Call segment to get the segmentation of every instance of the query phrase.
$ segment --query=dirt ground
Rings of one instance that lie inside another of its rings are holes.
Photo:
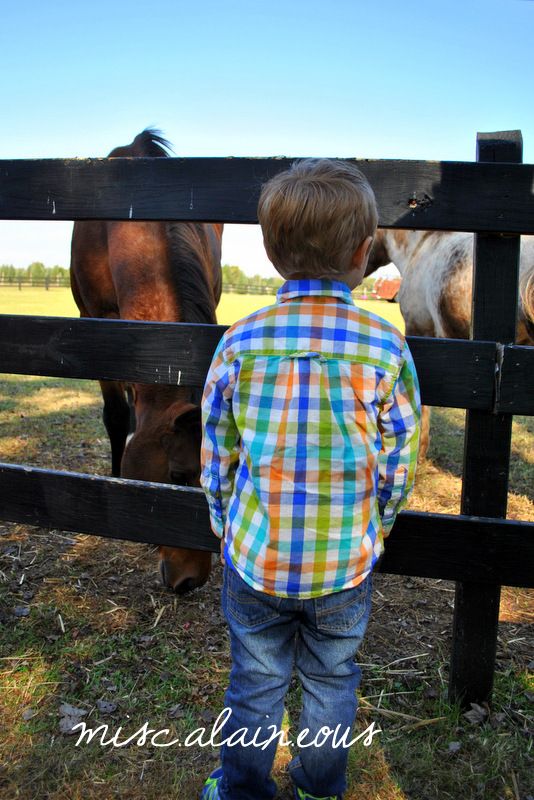
[[[67,564],[71,585],[92,583],[95,597],[114,597],[114,602],[127,601],[129,615],[143,616],[149,595],[155,593],[162,604],[171,604],[178,614],[181,608],[191,610],[201,601],[205,614],[200,614],[195,623],[197,637],[202,640],[215,619],[222,620],[219,610],[222,569],[214,555],[212,575],[204,587],[179,598],[161,586],[157,568],[157,554],[150,546],[32,528],[6,523],[0,525],[0,568],[4,575],[13,606],[0,609],[0,622],[10,623],[14,607],[29,606],[45,587],[64,585]],[[372,614],[359,658],[373,664],[384,665],[406,657],[407,653],[425,653],[439,661],[448,661],[451,647],[455,584],[449,581],[375,573]],[[534,590],[502,587],[496,667],[502,669],[512,664],[524,669],[534,661]]]

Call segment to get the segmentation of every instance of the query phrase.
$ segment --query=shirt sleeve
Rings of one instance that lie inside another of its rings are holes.
[[[413,358],[406,342],[403,349],[401,368],[392,390],[383,405],[378,418],[378,425],[382,440],[382,449],[379,455],[378,466],[379,476],[377,498],[383,529],[383,536],[387,537],[392,529],[396,516],[407,501],[414,484],[418,451],[419,447],[421,410],[419,385]]]
[[[202,401],[203,434],[201,452],[201,485],[205,492],[208,503],[212,530],[219,538],[223,538],[228,504],[232,493],[234,475],[238,463],[240,438],[232,412],[232,399],[235,383],[237,365],[228,365],[223,358],[223,339],[215,352],[206,380]]]

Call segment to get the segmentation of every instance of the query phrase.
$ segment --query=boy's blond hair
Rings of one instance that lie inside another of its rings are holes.
[[[263,186],[258,204],[258,216],[262,229],[267,255],[282,276],[288,278],[295,274],[312,278],[347,273],[351,268],[351,259],[360,244],[369,236],[373,236],[377,227],[378,215],[374,193],[367,179],[357,167],[349,162],[338,160],[309,158],[295,161],[289,169],[276,175]]]

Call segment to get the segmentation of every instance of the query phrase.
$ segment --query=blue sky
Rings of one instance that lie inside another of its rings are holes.
[[[150,3],[102,2],[3,0],[0,34],[0,78],[2,85],[2,123],[0,127],[0,158],[104,156],[116,145],[127,143],[147,125],[159,126],[180,156],[273,155],[474,160],[476,132],[520,128],[524,136],[524,161],[534,162],[533,60],[534,3],[529,0],[461,0],[346,2],[342,0],[198,2],[161,0],[153,10]],[[26,266],[31,260],[68,264],[69,225],[64,223],[1,223],[0,228],[0,262]],[[270,273],[256,227],[226,226],[223,260],[241,265],[248,272]]]

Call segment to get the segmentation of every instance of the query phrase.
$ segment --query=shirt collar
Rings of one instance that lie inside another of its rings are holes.
[[[348,285],[343,282],[324,278],[318,279],[293,279],[287,280],[277,292],[277,302],[282,303],[295,298],[310,296],[327,296],[337,298],[348,304],[355,305]]]

